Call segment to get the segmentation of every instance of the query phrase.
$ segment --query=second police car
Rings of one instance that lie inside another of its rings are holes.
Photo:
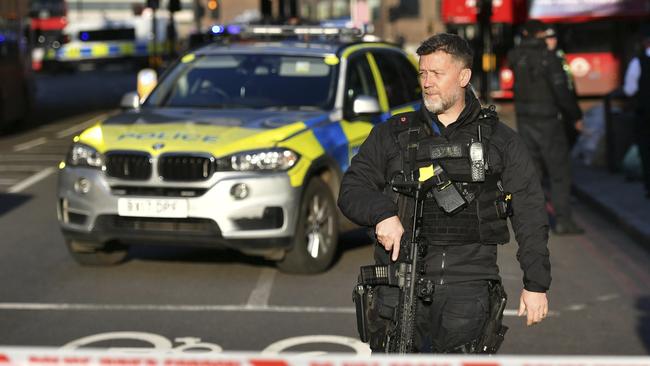
[[[252,32],[313,32],[306,40],[250,40],[207,45],[183,56],[161,79],[147,97],[141,100],[135,93],[125,96],[124,104],[133,108],[85,130],[75,138],[65,162],[60,167],[58,198],[59,221],[70,253],[81,264],[106,265],[125,260],[130,244],[153,243],[229,248],[274,260],[282,271],[305,273],[325,271],[331,264],[336,254],[339,230],[343,220],[335,204],[341,177],[351,159],[374,125],[387,119],[392,114],[416,108],[421,94],[414,60],[402,50],[390,44],[319,36],[320,32],[332,33],[332,29],[275,27],[248,30]],[[142,86],[152,76],[143,74],[139,81]]]

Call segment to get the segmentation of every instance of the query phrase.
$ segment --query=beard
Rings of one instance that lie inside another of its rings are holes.
[[[446,111],[450,108],[458,101],[459,97],[457,94],[452,94],[446,96],[442,95],[435,101],[429,98],[423,90],[422,95],[423,99],[425,108],[430,112],[434,114],[438,114],[442,113]]]

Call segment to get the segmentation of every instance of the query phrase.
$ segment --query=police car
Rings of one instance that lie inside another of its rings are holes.
[[[126,258],[129,245],[150,243],[227,248],[274,260],[282,271],[304,273],[327,270],[335,257],[339,231],[344,222],[335,203],[342,174],[374,125],[385,120],[393,114],[418,108],[421,93],[414,59],[398,48],[387,43],[362,41],[359,37],[346,37],[341,29],[304,27],[250,27],[249,34],[292,34],[289,40],[267,37],[207,45],[185,55],[156,82],[155,74],[140,72],[139,83],[140,94],[147,94],[147,83],[156,85],[148,95],[126,94],[122,104],[129,109],[89,128],[75,137],[66,159],[60,166],[58,190],[58,210],[60,225],[70,253],[78,263],[90,265],[118,264]]]

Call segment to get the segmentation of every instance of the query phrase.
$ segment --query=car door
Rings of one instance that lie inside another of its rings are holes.
[[[379,103],[382,112],[388,112],[388,105],[385,98],[385,94],[378,87],[378,81],[375,75],[378,75],[377,70],[373,70],[371,55],[368,49],[363,49],[349,55],[347,59],[347,66],[345,70],[343,105],[343,119],[341,122],[341,126],[347,138],[348,161],[342,170],[346,169],[351,159],[357,152],[360,146],[365,140],[373,126],[380,121],[380,115],[355,115],[353,109],[353,105],[356,98],[363,95],[375,98]]]
[[[381,89],[385,92],[389,113],[383,116],[386,119],[395,114],[412,111],[420,107],[421,95],[421,89],[418,77],[418,72],[413,63],[408,59],[406,55],[398,50],[386,49],[380,49],[371,51],[371,55],[381,74],[381,81],[382,85]]]

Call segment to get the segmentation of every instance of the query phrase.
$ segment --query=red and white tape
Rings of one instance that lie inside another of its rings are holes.
[[[134,352],[110,352],[98,350],[63,350],[52,348],[0,347],[0,366],[650,366],[650,357],[578,356],[480,356],[454,355],[378,355],[369,357],[340,354],[314,355],[304,354],[284,354],[271,355],[251,353],[214,353],[206,354],[194,353],[152,352],[148,350],[146,354]]]

